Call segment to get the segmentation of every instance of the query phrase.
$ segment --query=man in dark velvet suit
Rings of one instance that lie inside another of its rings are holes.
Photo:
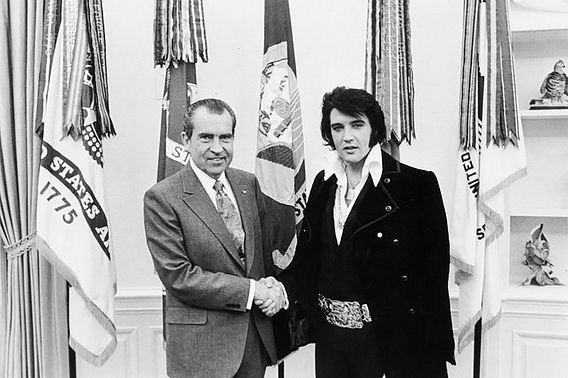
[[[277,278],[284,284],[290,303],[302,299],[311,304],[313,328],[316,345],[316,377],[381,377],[384,373],[387,378],[447,378],[446,362],[454,363],[454,346],[448,293],[449,247],[446,217],[439,187],[434,173],[406,166],[380,150],[380,143],[385,137],[384,117],[379,105],[373,96],[362,90],[338,87],[323,97],[321,131],[324,141],[332,148],[325,169],[317,175],[312,186],[295,257],[288,270]],[[277,309],[268,301],[260,307],[270,315]]]

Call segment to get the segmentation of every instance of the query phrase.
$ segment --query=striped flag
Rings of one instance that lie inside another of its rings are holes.
[[[526,158],[517,106],[507,2],[487,2],[480,0],[467,0],[464,4],[464,49],[462,63],[462,83],[460,116],[461,124],[461,149],[458,156],[453,212],[450,223],[451,259],[456,268],[456,282],[459,286],[458,348],[459,353],[474,340],[474,326],[481,318],[482,332],[486,332],[498,322],[501,312],[501,303],[506,279],[502,272],[502,255],[506,249],[503,238],[505,210],[506,206],[504,192],[506,187],[526,174]]]
[[[200,57],[203,62],[208,62],[208,56],[206,34],[202,0],[156,0],[154,24],[154,65],[166,66],[164,89],[162,101],[162,109],[157,176],[158,182],[178,171],[188,163],[190,158],[189,152],[185,149],[181,136],[183,129],[183,118],[188,105],[197,100],[197,81],[195,64]],[[163,287],[162,302],[163,339],[166,340],[166,322],[165,290]]]
[[[116,292],[116,277],[108,221],[105,211],[103,184],[103,160],[102,137],[114,133],[108,112],[104,50],[104,35],[101,3],[96,0],[81,2],[68,2],[64,4],[58,33],[47,38],[52,40],[54,49],[45,50],[49,70],[46,74],[43,114],[41,161],[38,185],[37,228],[39,250],[71,285],[69,292],[69,344],[80,357],[97,366],[104,364],[116,347],[116,331],[114,323],[114,296]]]
[[[184,148],[181,136],[183,129],[183,117],[188,105],[197,99],[196,71],[195,64],[199,58],[204,62],[208,62],[208,56],[206,34],[202,0],[156,0],[154,24],[154,65],[166,66],[166,72],[163,97],[157,180],[161,180],[176,172],[188,163],[190,156]]]
[[[396,157],[399,155],[399,146],[404,140],[410,145],[412,140],[415,136],[414,113],[414,92],[411,49],[409,5],[409,0],[368,0],[365,71],[365,89],[376,97],[384,113],[387,130],[386,141],[382,148]]]
[[[195,64],[191,63],[179,62],[175,68],[172,63],[166,70],[164,89],[164,94],[162,100],[162,111],[158,163],[157,182],[165,178],[178,171],[188,163],[190,158],[189,153],[185,148],[181,136],[183,129],[183,119],[185,111],[188,105],[195,101],[197,95],[196,74]]]
[[[279,269],[285,269],[293,258],[297,241],[297,234],[301,225],[306,199],[305,173],[302,126],[299,95],[296,78],[296,70],[289,7],[287,0],[265,0],[265,34],[263,64],[260,93],[259,120],[257,139],[256,174],[262,191],[266,197],[268,210],[278,227],[273,232],[275,247],[273,254],[274,265]]]

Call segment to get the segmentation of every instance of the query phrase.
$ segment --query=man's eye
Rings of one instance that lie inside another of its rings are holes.
[[[211,138],[213,137],[206,135],[202,135],[204,136],[200,136],[200,140],[206,142],[207,142],[213,139]]]
[[[342,130],[344,128],[340,125],[335,125],[331,127],[332,131],[338,132]]]
[[[234,138],[230,135],[225,135],[227,136],[222,136],[220,137],[221,141],[225,142],[229,142]]]

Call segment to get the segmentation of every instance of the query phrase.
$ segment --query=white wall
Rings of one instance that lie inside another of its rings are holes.
[[[160,99],[163,87],[162,69],[153,68],[152,41],[153,1],[107,1],[104,5],[108,48],[109,88],[112,115],[118,135],[105,144],[107,196],[120,288],[159,287],[145,244],[142,220],[142,197],[145,190],[155,182],[160,121]],[[411,3],[412,39],[416,100],[415,110],[417,139],[410,148],[403,146],[401,155],[404,162],[435,171],[439,177],[448,212],[451,202],[458,130],[457,119],[461,23],[461,2],[448,0]],[[367,1],[320,0],[314,1],[290,0],[306,148],[306,169],[309,183],[322,166],[324,152],[319,132],[320,107],[322,94],[338,85],[363,87]],[[204,0],[210,63],[197,65],[199,97],[218,97],[227,101],[236,111],[238,122],[236,133],[234,166],[254,172],[259,83],[262,60],[263,36],[263,0],[236,1],[222,0]]]
[[[105,144],[107,203],[118,275],[117,325],[121,336],[117,353],[103,375],[83,366],[79,376],[151,376],[150,371],[163,371],[163,359],[152,360],[161,367],[150,367],[148,359],[136,361],[129,350],[145,340],[152,340],[152,350],[159,350],[159,282],[154,273],[143,230],[142,203],[143,192],[155,182],[160,122],[160,103],[163,87],[162,70],[153,67],[153,43],[152,36],[154,0],[104,0],[108,60],[111,113],[118,135]],[[416,97],[415,110],[417,139],[410,148],[404,146],[401,151],[402,161],[423,168],[435,171],[439,179],[448,213],[451,208],[458,129],[457,118],[458,102],[462,1],[447,0],[411,1],[412,45]],[[310,184],[322,166],[324,151],[319,132],[320,106],[323,93],[339,85],[362,88],[364,83],[365,38],[367,0],[289,0],[290,4],[304,129],[307,179]],[[264,1],[204,0],[210,63],[197,65],[198,92],[200,97],[218,97],[224,99],[234,108],[238,119],[233,166],[254,172],[254,166],[260,74],[262,67]],[[130,325],[135,308],[140,307],[147,316],[154,314],[144,331]],[[300,363],[302,371],[311,369],[309,361]],[[128,367],[124,367],[117,359],[128,359]]]

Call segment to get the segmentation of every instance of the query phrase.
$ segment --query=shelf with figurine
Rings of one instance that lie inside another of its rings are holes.
[[[536,215],[510,216],[509,287],[546,287],[561,286],[566,300],[568,301],[568,253],[568,217],[552,216],[542,216]]]
[[[549,110],[568,109],[568,77],[565,72],[565,62],[560,58],[554,65],[553,71],[549,73],[544,79],[541,85],[540,90],[541,97],[532,99],[529,104],[529,110]]]

